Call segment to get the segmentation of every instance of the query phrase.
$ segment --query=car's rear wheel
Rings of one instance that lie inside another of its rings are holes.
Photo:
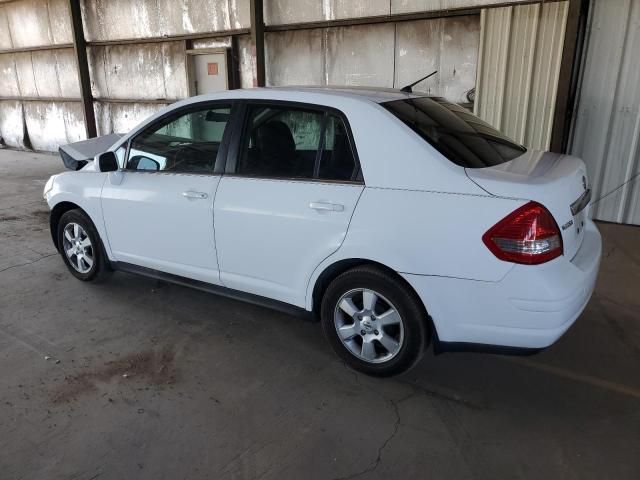
[[[419,299],[401,280],[379,268],[372,266],[364,266],[352,269],[338,276],[328,287],[323,297],[321,308],[321,322],[326,337],[339,356],[353,368],[369,375],[384,376],[395,375],[407,370],[416,364],[421,357],[425,347],[429,340],[429,332],[425,309]]]
[[[83,211],[75,209],[63,214],[58,225],[58,244],[61,255],[65,264],[71,273],[80,280],[93,282],[102,280],[110,274],[111,270],[98,233],[90,218]]]

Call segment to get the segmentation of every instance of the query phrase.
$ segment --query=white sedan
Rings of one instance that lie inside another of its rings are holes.
[[[590,194],[584,163],[576,157],[526,150],[462,108],[442,99],[393,90],[278,88],[233,91],[196,97],[171,105],[123,136],[103,137],[60,148],[64,161],[77,170],[53,176],[45,186],[53,240],[70,272],[81,281],[97,281],[114,269],[138,273],[277,308],[310,314],[320,319],[326,338],[338,354],[353,368],[372,375],[394,375],[414,366],[431,340],[438,351],[454,348],[503,347],[534,350],[549,346],[565,332],[583,311],[594,289],[601,253],[601,237],[588,215]]]

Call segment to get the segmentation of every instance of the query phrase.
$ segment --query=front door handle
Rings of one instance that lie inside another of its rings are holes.
[[[189,199],[204,199],[208,198],[208,194],[203,192],[191,191],[186,191],[182,193],[182,196]]]
[[[344,205],[325,202],[311,202],[308,207],[317,211],[327,211],[340,212],[344,211]]]

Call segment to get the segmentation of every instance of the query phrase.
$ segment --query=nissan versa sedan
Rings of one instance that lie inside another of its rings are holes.
[[[534,351],[553,344],[581,314],[593,291],[601,255],[601,236],[589,216],[590,189],[583,161],[571,156],[525,149],[461,107],[442,99],[398,90],[331,88],[273,88],[231,91],[191,98],[167,107],[125,135],[113,135],[61,147],[61,156],[72,171],[50,177],[45,187],[53,241],[70,273],[82,281],[96,282],[115,269],[142,274],[289,311],[304,313],[320,320],[324,334],[337,354],[354,369],[376,376],[396,375],[415,365],[431,341],[437,350],[504,347]]]

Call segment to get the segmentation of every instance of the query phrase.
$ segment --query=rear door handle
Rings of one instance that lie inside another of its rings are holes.
[[[186,191],[182,193],[182,196],[189,199],[204,199],[208,198],[208,194],[203,192],[191,191]]]
[[[340,212],[344,211],[344,205],[340,204],[336,204],[325,202],[311,202],[308,207],[317,211],[327,211]]]

